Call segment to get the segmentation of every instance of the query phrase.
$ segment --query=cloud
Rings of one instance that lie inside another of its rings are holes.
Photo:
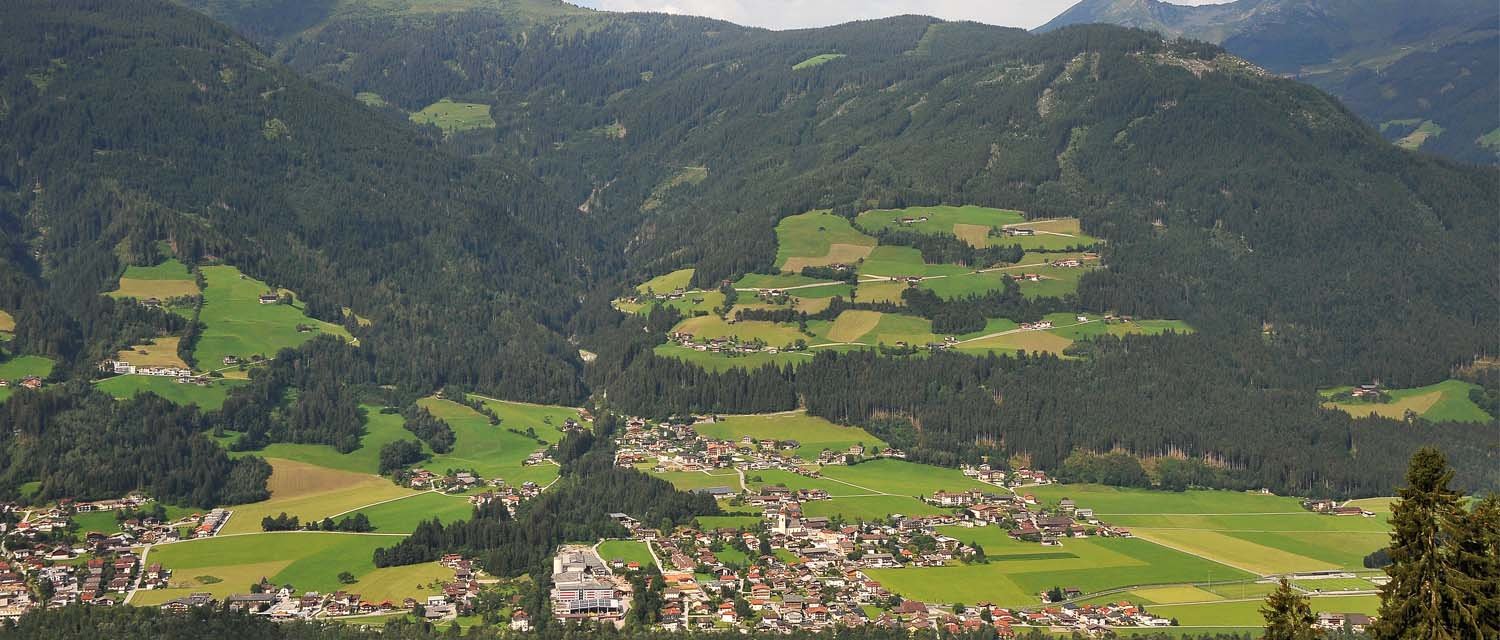
[[[745,25],[776,29],[789,29],[819,27],[856,20],[873,19],[905,14],[929,15],[948,20],[969,20],[990,24],[1027,28],[1039,26],[1073,5],[1077,0],[573,0],[576,4],[609,11],[644,11],[707,16]],[[1177,0],[1175,4],[1209,4],[1225,0]]]

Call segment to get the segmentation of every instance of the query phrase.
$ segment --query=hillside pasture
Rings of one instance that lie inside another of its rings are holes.
[[[795,326],[778,324],[766,321],[750,321],[731,323],[717,316],[710,315],[684,319],[672,331],[692,334],[697,341],[712,339],[736,337],[741,340],[761,340],[770,345],[779,347],[791,344],[800,339],[809,339],[799,332]]]
[[[948,511],[913,498],[899,495],[860,495],[851,497],[840,497],[827,500],[810,501],[802,503],[804,514],[810,517],[840,517],[849,521],[871,521],[884,520],[895,514],[909,516],[940,515]]]
[[[181,338],[177,336],[166,336],[156,338],[149,344],[135,345],[123,350],[118,351],[115,356],[116,360],[128,362],[139,367],[167,367],[186,368],[187,365],[178,354],[179,345]]]
[[[1074,342],[1072,340],[1048,331],[1037,330],[1031,331],[1010,330],[1006,333],[979,338],[957,344],[956,349],[963,352],[974,353],[984,353],[1011,354],[1017,352],[1031,353],[1035,352],[1050,353],[1060,353]]]
[[[155,266],[128,266],[119,280],[115,290],[108,293],[113,298],[134,298],[140,300],[151,298],[166,300],[171,298],[198,295],[200,291],[194,276],[184,264],[175,259],[169,259]]]
[[[398,603],[403,597],[420,597],[437,591],[426,586],[436,580],[452,579],[452,571],[434,563],[378,570],[373,565],[372,555],[375,549],[395,544],[400,537],[341,533],[277,532],[240,536],[224,536],[159,545],[152,549],[149,559],[172,570],[171,588],[139,591],[131,602],[137,605],[154,605],[195,592],[208,592],[219,598],[236,593],[247,593],[250,585],[264,577],[276,584],[290,584],[299,592],[311,590],[326,592],[344,589],[360,593],[367,600],[379,601],[389,599]],[[341,585],[337,575],[346,571],[356,576],[358,582],[352,585]]]
[[[813,56],[793,65],[792,70],[796,71],[816,67],[838,59],[846,57],[846,54],[840,53],[826,53]]]
[[[876,244],[876,240],[854,229],[848,219],[825,212],[816,211],[783,218],[776,227],[778,246],[776,264],[783,272],[796,274],[805,266],[825,266],[838,263],[853,264],[869,255]]]
[[[339,452],[331,446],[318,444],[272,443],[262,450],[250,453],[269,458],[277,458],[325,468],[363,474],[376,474],[379,468],[379,451],[384,445],[397,440],[420,441],[409,431],[404,428],[404,418],[399,414],[381,413],[379,406],[362,405],[366,416],[365,433],[361,438],[359,448],[347,454]],[[423,449],[430,454],[430,449],[423,443]]]
[[[261,520],[267,516],[276,516],[282,512],[306,522],[360,508],[380,501],[411,495],[415,492],[393,484],[389,479],[374,475],[337,470],[285,459],[266,458],[274,470],[267,485],[272,497],[265,501],[229,507],[234,511],[220,534],[249,533],[261,531]]]
[[[752,490],[760,490],[766,486],[781,486],[793,490],[824,490],[833,498],[869,495],[867,490],[854,487],[850,485],[825,478],[815,478],[779,469],[746,471],[747,482]]]
[[[915,276],[919,277],[963,275],[972,272],[969,268],[952,264],[932,264],[924,262],[920,250],[910,247],[882,245],[874,248],[863,262],[858,265],[858,273],[863,276],[885,277],[889,278],[896,277],[901,278]]]
[[[723,440],[737,441],[745,435],[757,440],[772,439],[780,441],[797,440],[800,446],[795,451],[797,456],[814,460],[823,449],[846,450],[853,445],[862,443],[866,447],[876,446],[885,447],[886,443],[861,428],[844,426],[799,411],[785,414],[734,416],[723,417],[719,422],[700,424],[696,427],[701,436]]]
[[[378,533],[412,533],[421,522],[436,518],[445,523],[470,519],[473,514],[473,508],[467,497],[447,495],[435,492],[427,492],[361,509],[355,513],[364,513]]]
[[[880,322],[884,314],[873,311],[847,310],[839,314],[826,334],[828,339],[835,342],[855,342],[875,328]]]
[[[1356,417],[1377,416],[1402,420],[1408,411],[1431,421],[1449,421],[1487,423],[1496,420],[1468,398],[1470,390],[1480,388],[1474,384],[1460,380],[1450,379],[1435,384],[1417,388],[1387,390],[1390,402],[1365,402],[1361,401],[1325,402],[1324,406],[1342,411]],[[1348,391],[1348,387],[1322,390],[1326,398],[1342,391]]]
[[[984,272],[974,272],[922,280],[918,286],[932,291],[940,297],[946,300],[984,294],[993,291],[1004,291],[1007,273],[999,271],[988,271]]]
[[[459,132],[480,129],[494,128],[496,125],[490,114],[490,107],[484,104],[456,102],[449,98],[444,98],[410,115],[410,121],[420,125],[432,125],[438,127],[447,137]]]
[[[194,353],[200,369],[219,369],[225,357],[233,355],[244,359],[256,354],[272,358],[280,349],[299,346],[322,332],[353,340],[347,330],[341,326],[306,317],[300,303],[286,304],[261,304],[257,298],[271,290],[266,284],[242,274],[237,268],[228,266],[210,266],[200,268],[207,284],[200,316],[204,329]],[[298,325],[310,328],[309,332],[298,331]]]
[[[886,302],[896,304],[904,304],[902,295],[909,286],[905,283],[881,279],[883,280],[861,281],[856,290],[856,300],[860,302]]]
[[[550,415],[540,408],[535,412],[525,411],[508,403],[486,404],[501,417],[501,425],[491,425],[487,417],[462,404],[437,398],[424,398],[418,402],[435,416],[449,425],[455,433],[455,443],[452,452],[437,455],[420,466],[439,472],[451,469],[470,469],[486,480],[500,478],[515,486],[528,481],[547,484],[557,477],[557,466],[547,463],[529,466],[522,464],[529,455],[560,439],[558,428],[567,417],[576,417],[576,410],[555,409],[557,417],[549,423],[539,416]],[[523,432],[529,427],[538,435],[536,439],[511,431],[515,429]]]
[[[898,594],[923,601],[943,603],[989,601],[1002,606],[1035,605],[1039,593],[1054,586],[1077,587],[1087,593],[1134,585],[1172,585],[1201,581],[1211,576],[1215,580],[1248,579],[1251,574],[1142,540],[1110,538],[1066,539],[1060,548],[1009,540],[1004,531],[994,527],[967,529],[952,526],[942,533],[984,547],[989,563],[940,567],[869,570],[870,576]]]
[[[695,270],[691,268],[678,270],[652,278],[636,287],[637,291],[642,294],[649,292],[660,294],[668,293],[680,288],[685,289],[689,287]]]
[[[938,235],[956,235],[978,247],[988,246],[988,242],[977,244],[972,241],[986,238],[990,229],[1023,222],[1026,216],[1018,211],[968,205],[962,206],[945,206],[913,207],[896,210],[869,210],[862,213],[855,220],[860,228],[870,231],[882,229],[901,229]],[[901,218],[912,218],[913,222],[902,224]],[[914,220],[925,216],[927,221],[919,222]],[[974,235],[973,239],[965,237],[966,233]],[[964,229],[965,233],[960,233],[960,228]]]
[[[17,380],[30,376],[45,378],[50,376],[55,364],[53,360],[42,356],[25,355],[13,357],[0,363],[0,379],[11,381]]]
[[[1265,621],[1259,610],[1265,601],[1257,599],[1191,604],[1168,604],[1153,606],[1150,610],[1155,615],[1167,618],[1175,618],[1182,626],[1234,626],[1250,628],[1258,630],[1263,628]],[[1372,615],[1378,612],[1380,599],[1376,596],[1333,596],[1333,597],[1312,597],[1310,601],[1313,612],[1363,613]]]
[[[711,371],[720,372],[732,369],[756,369],[766,365],[785,366],[795,366],[811,360],[812,352],[781,352],[774,354],[764,352],[730,355],[708,352],[703,352],[669,343],[656,346],[653,351],[657,356],[673,358],[699,366]]]
[[[0,309],[0,332],[9,333],[15,332],[16,322],[13,315],[6,311]]]
[[[997,488],[965,476],[959,470],[892,459],[878,459],[850,466],[838,465],[823,467],[822,472],[824,477],[853,485],[858,489],[901,496],[925,496],[938,491],[962,491],[973,489],[997,491]]]
[[[150,392],[179,405],[196,405],[207,412],[220,409],[228,395],[234,388],[249,383],[243,380],[223,379],[213,380],[206,386],[178,383],[176,378],[158,376],[122,375],[101,380],[95,385],[101,390],[118,399],[126,399],[142,393]]]

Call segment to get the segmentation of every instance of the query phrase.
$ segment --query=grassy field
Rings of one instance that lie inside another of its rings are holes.
[[[963,275],[972,272],[970,268],[952,264],[931,264],[924,262],[920,251],[911,247],[881,245],[875,248],[859,266],[858,271],[861,275],[880,277],[901,277],[918,276],[922,277]]]
[[[931,207],[914,207],[897,210],[871,210],[860,213],[855,222],[861,228],[871,232],[881,229],[903,229],[938,235],[955,235],[978,247],[990,246],[987,240],[989,229],[1026,221],[1024,215],[1018,211],[975,206],[935,206]],[[927,217],[926,222],[914,222],[903,225],[899,220],[904,217],[910,218]]]
[[[765,486],[783,486],[792,490],[811,489],[823,490],[833,497],[851,497],[871,494],[870,490],[857,488],[844,483],[824,478],[812,478],[799,474],[777,469],[747,471],[746,476],[751,488],[757,490]]]
[[[1264,624],[1264,619],[1258,610],[1264,603],[1260,598],[1250,600],[1196,604],[1158,605],[1148,608],[1153,614],[1161,617],[1177,619],[1181,625],[1194,626],[1216,625],[1253,627],[1259,630]],[[1376,596],[1337,596],[1333,597],[1315,597],[1310,600],[1314,612],[1330,612],[1375,614],[1378,610],[1380,599]]]
[[[828,500],[810,501],[802,504],[805,515],[812,517],[840,517],[848,521],[866,521],[883,520],[894,514],[909,516],[936,515],[949,512],[941,508],[930,505],[914,498],[897,495],[863,495],[855,497],[842,497]]]
[[[72,516],[72,521],[78,526],[78,533],[99,532],[107,534],[112,534],[120,530],[116,517],[117,513],[113,511],[96,511],[87,513],[80,513]],[[205,510],[173,505],[163,505],[169,519],[176,520],[197,513],[201,513]]]
[[[502,420],[501,425],[490,425],[488,418],[468,407],[448,400],[426,398],[418,402],[452,428],[456,436],[454,448],[450,453],[437,455],[421,466],[439,472],[449,469],[471,469],[485,479],[502,478],[512,485],[530,481],[545,485],[557,477],[557,466],[550,464],[526,466],[522,463],[532,453],[546,447],[535,439],[511,431],[532,428],[540,440],[553,444],[562,438],[559,428],[567,418],[576,418],[576,409],[491,402],[485,402]]]
[[[829,466],[822,469],[824,477],[852,484],[875,492],[906,496],[925,496],[938,491],[960,491],[975,489],[995,491],[995,487],[967,477],[956,469],[945,468],[899,460],[880,459],[849,466]]]
[[[50,359],[44,356],[17,356],[0,363],[0,379],[15,381],[28,376],[34,376],[45,378],[50,375],[55,363]]]
[[[99,389],[119,399],[129,398],[141,393],[150,392],[181,405],[196,405],[205,410],[213,411],[221,408],[230,391],[249,382],[242,380],[222,379],[213,381],[206,387],[195,384],[180,384],[173,378],[154,376],[124,375],[101,380],[96,384]]]
[[[993,352],[1007,354],[1019,351],[1030,353],[1035,352],[1061,353],[1064,349],[1072,344],[1072,340],[1047,331],[1023,331],[982,338],[960,343],[956,348],[960,351],[974,353]]]
[[[980,273],[968,273],[933,279],[923,280],[918,286],[932,291],[944,299],[951,299],[986,293],[990,291],[1000,291],[1004,289],[1007,272],[991,271]]]
[[[1002,529],[991,527],[967,529],[953,526],[942,533],[983,546],[990,561],[986,564],[925,568],[911,568],[869,571],[870,576],[898,594],[925,601],[943,603],[989,601],[1002,606],[1035,605],[1038,593],[1054,586],[1081,588],[1085,593],[1133,585],[1164,585],[1201,581],[1251,578],[1250,574],[1138,539],[1066,539],[1061,547],[1048,547],[1011,540]]]
[[[669,471],[650,474],[660,478],[669,481],[678,489],[684,491],[722,487],[726,487],[736,492],[740,491],[738,476],[733,470],[723,469],[716,469],[711,472],[695,471]],[[650,468],[648,464],[643,471]]]
[[[113,298],[135,298],[141,300],[154,297],[164,300],[175,297],[198,295],[200,292],[194,277],[187,266],[175,259],[169,259],[160,264],[148,267],[136,266],[128,266],[122,275],[115,290],[108,293]]]
[[[639,293],[644,294],[650,291],[660,294],[668,293],[679,288],[685,289],[689,286],[695,270],[690,268],[675,271],[655,277],[636,287]]]
[[[271,498],[266,501],[230,507],[234,512],[220,533],[227,534],[260,532],[262,518],[284,512],[298,517],[305,522],[348,511],[388,499],[410,495],[416,492],[395,485],[389,479],[369,474],[342,471],[284,459],[266,458],[272,464],[273,472],[268,482]]]
[[[822,266],[841,262],[851,264],[868,255],[876,244],[876,240],[854,229],[848,219],[825,212],[816,211],[783,218],[777,225],[776,232],[778,241],[777,266],[786,272],[797,273],[805,266]]]
[[[838,53],[827,53],[814,56],[800,62],[792,66],[792,70],[801,70],[819,66],[838,59],[846,57],[846,54]]]
[[[1469,391],[1479,386],[1460,380],[1451,379],[1428,386],[1409,389],[1391,389],[1387,391],[1391,398],[1390,402],[1380,403],[1358,402],[1326,402],[1325,407],[1337,409],[1356,417],[1374,415],[1401,420],[1409,410],[1428,420],[1488,423],[1496,420],[1468,398]],[[1319,391],[1326,397],[1349,391],[1349,386]]]
[[[781,366],[793,366],[812,360],[811,352],[781,352],[777,354],[758,353],[730,356],[707,352],[702,352],[672,344],[663,344],[654,348],[654,353],[659,356],[674,358],[700,366],[710,371],[724,371],[737,368],[744,369],[754,369],[770,364]]]
[[[398,414],[383,414],[378,406],[363,405],[366,416],[366,433],[361,439],[361,447],[344,455],[329,445],[312,444],[274,443],[253,454],[261,456],[284,459],[330,469],[367,474],[376,474],[379,467],[378,452],[385,444],[397,440],[417,440],[416,436],[404,428],[404,419]],[[424,450],[431,451],[423,444]]]
[[[1135,535],[1173,548],[1210,557],[1224,563],[1261,574],[1360,568],[1365,555],[1389,542],[1385,518],[1340,517],[1320,515],[1303,510],[1296,498],[1226,491],[1165,492],[1086,485],[1053,485],[1025,489],[1047,504],[1071,496],[1080,507],[1093,508],[1100,520],[1130,528]]]
[[[797,440],[800,445],[794,452],[801,458],[815,459],[823,449],[844,450],[855,444],[885,447],[886,443],[858,427],[841,426],[820,418],[799,412],[792,414],[745,416],[732,416],[721,419],[718,423],[697,425],[698,432],[705,437],[736,441],[747,435],[756,439]]]
[[[371,92],[358,92],[355,96],[357,100],[366,105],[371,107],[380,108],[386,107],[389,103],[381,96],[377,93]]]
[[[861,341],[868,344],[877,345],[881,344],[892,345],[903,342],[909,345],[922,346],[929,343],[941,341],[941,337],[933,333],[931,321],[924,318],[899,314],[882,314],[877,325],[870,331],[861,337]]]
[[[181,338],[177,336],[165,336],[156,338],[149,344],[135,345],[116,353],[115,358],[138,366],[170,367],[185,368],[188,366],[178,354],[178,349]]]
[[[470,130],[492,128],[496,126],[490,114],[490,106],[482,104],[455,102],[448,98],[444,98],[410,115],[411,121],[418,124],[430,124],[438,127],[445,135],[450,136],[454,133]]]
[[[620,560],[626,562],[637,562],[643,566],[651,566],[655,564],[646,543],[630,540],[608,540],[598,545],[598,553],[601,559],[608,563],[614,560]]]
[[[1414,150],[1420,149],[1427,140],[1440,136],[1446,129],[1431,120],[1424,120],[1416,129],[1399,140],[1395,144],[1403,149]]]
[[[785,289],[791,287],[816,284],[824,281],[796,274],[785,273],[781,274],[762,274],[752,273],[746,275],[732,285],[737,289]]]
[[[380,533],[412,533],[420,522],[436,518],[446,523],[472,518],[473,508],[466,497],[427,492],[362,509],[357,513],[363,513]]]
[[[423,596],[437,591],[427,586],[435,580],[452,579],[452,572],[434,563],[376,570],[371,555],[376,548],[393,545],[399,538],[390,536],[302,532],[286,532],[211,538],[164,545],[153,548],[148,559],[172,570],[173,588],[138,592],[132,604],[153,605],[194,592],[208,592],[219,598],[236,593],[248,593],[250,585],[264,577],[279,585],[290,584],[299,592],[310,590],[328,592],[343,589],[359,593],[366,599],[375,601]],[[345,570],[360,579],[353,585],[342,585],[336,577]]]
[[[809,339],[792,325],[785,325],[764,321],[748,321],[731,324],[716,315],[710,315],[685,319],[673,328],[673,332],[683,332],[691,334],[699,341],[708,339],[737,337],[741,340],[751,340],[760,339],[773,346],[783,346],[791,344],[800,339]]]
[[[826,333],[828,339],[835,342],[855,342],[875,328],[883,316],[881,312],[871,311],[849,310],[841,312]]]
[[[10,333],[15,331],[16,323],[14,317],[8,312],[0,309],[0,332]]]
[[[1294,586],[1310,592],[1320,591],[1325,592],[1344,591],[1373,590],[1379,588],[1374,583],[1362,578],[1328,578],[1324,579],[1298,580],[1292,582]]]
[[[224,357],[232,355],[245,358],[256,354],[272,358],[280,349],[297,346],[321,333],[329,333],[351,339],[349,333],[341,326],[305,317],[299,302],[289,305],[259,303],[258,297],[270,290],[264,283],[242,275],[237,268],[226,266],[208,266],[201,269],[207,283],[200,318],[205,328],[195,350],[198,367],[206,369],[220,368]],[[298,332],[298,324],[314,327],[314,331]]]
[[[908,287],[907,283],[887,281],[864,281],[859,284],[856,293],[856,300],[862,302],[887,302],[895,304],[904,304],[902,296],[904,292]],[[923,281],[924,286],[927,282],[942,282],[949,279]]]

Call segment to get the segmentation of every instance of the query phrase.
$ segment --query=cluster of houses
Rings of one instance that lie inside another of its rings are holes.
[[[1352,516],[1375,517],[1375,513],[1361,507],[1347,504],[1342,505],[1332,500],[1321,499],[1303,500],[1302,507],[1315,513],[1338,516]]]
[[[793,344],[783,345],[779,347],[770,345],[760,340],[741,340],[737,336],[714,338],[707,339],[700,341],[691,333],[674,331],[669,336],[670,340],[679,346],[701,352],[706,352],[728,354],[741,354],[762,353],[776,354],[785,351],[799,351],[807,349],[805,344]]]
[[[166,366],[138,366],[124,360],[105,360],[100,365],[100,371],[117,375],[133,375],[175,378],[178,383],[185,384],[196,384],[206,386],[212,382],[207,376],[196,375],[190,368]]]
[[[1350,390],[1349,394],[1351,398],[1370,401],[1381,401],[1385,399],[1386,395],[1384,391],[1378,383],[1367,383],[1356,386]]]
[[[746,436],[734,441],[702,437],[694,425],[717,422],[717,416],[695,416],[665,420],[654,425],[638,418],[627,419],[625,428],[618,438],[615,462],[622,467],[631,467],[650,462],[652,472],[685,471],[689,472],[716,469],[733,469],[743,472],[780,470],[811,478],[821,477],[816,467],[806,465],[790,454],[801,445],[794,440],[758,439]],[[893,447],[878,451],[856,444],[844,449],[825,449],[818,455],[818,463],[825,465],[845,464],[851,456],[857,459],[873,457],[906,458],[905,453]],[[725,495],[739,492],[735,489],[725,487]]]
[[[14,385],[19,388],[30,390],[40,390],[44,385],[42,378],[33,375],[29,375],[14,381]],[[12,386],[12,381],[8,379],[0,379],[0,388],[7,388]]]
[[[1053,322],[1046,320],[1042,320],[1040,321],[1026,323],[1022,323],[1018,326],[1022,331],[1045,330],[1054,328]]]
[[[1036,230],[1031,228],[1021,227],[1004,227],[1003,232],[1006,236],[1015,237],[1030,237],[1036,235]]]

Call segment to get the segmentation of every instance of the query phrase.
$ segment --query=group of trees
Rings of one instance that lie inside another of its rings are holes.
[[[1105,337],[1087,344],[1088,360],[1076,360],[1047,355],[972,356],[943,352],[920,358],[884,357],[871,352],[821,353],[797,366],[714,372],[638,349],[621,360],[596,360],[601,367],[624,366],[617,374],[600,373],[615,408],[633,414],[660,417],[690,413],[774,412],[804,406],[810,413],[839,423],[891,429],[914,460],[945,465],[1026,454],[1035,465],[1077,480],[1175,488],[1206,486],[1239,489],[1267,488],[1288,495],[1389,495],[1400,479],[1406,457],[1425,443],[1440,446],[1459,470],[1459,484],[1471,488],[1496,486],[1500,479],[1487,454],[1492,425],[1360,418],[1321,408],[1310,374],[1272,356],[1259,338],[1225,339],[1203,334]],[[1148,476],[1139,458],[1183,458],[1162,463]],[[1115,450],[1131,455],[1094,456],[1087,453]]]
[[[1490,493],[1466,506],[1464,493],[1449,487],[1453,474],[1440,451],[1424,447],[1413,454],[1399,498],[1392,506],[1392,538],[1385,552],[1391,563],[1385,568],[1390,580],[1381,589],[1381,606],[1376,622],[1367,632],[1375,640],[1490,638],[1500,636],[1500,496]],[[1320,635],[1312,626],[1315,620],[1309,601],[1283,578],[1261,610],[1266,622],[1265,640],[1313,640]]]
[[[267,497],[266,482],[272,469],[263,459],[251,455],[233,459],[207,436],[211,422],[194,407],[179,406],[152,394],[118,401],[84,382],[72,382],[36,392],[12,395],[0,408],[0,466],[0,494],[8,500],[19,500],[19,487],[28,481],[40,484],[28,498],[43,500],[68,497],[84,500],[115,498],[130,491],[143,490],[161,502],[205,508],[263,500]]]
[[[432,415],[426,408],[419,405],[414,404],[402,414],[405,420],[405,429],[416,435],[420,439],[428,444],[432,451],[439,454],[451,452],[456,437],[451,427],[445,422]]]
[[[477,558],[486,571],[503,576],[517,576],[545,566],[558,544],[571,540],[586,540],[623,536],[628,533],[606,514],[624,511],[646,523],[672,525],[690,523],[695,516],[719,514],[719,508],[710,496],[678,491],[668,482],[633,470],[614,466],[611,431],[614,420],[606,417],[594,425],[599,434],[572,433],[559,444],[557,458],[562,467],[562,476],[552,488],[522,505],[514,519],[501,502],[495,501],[476,508],[471,519],[445,524],[436,519],[421,523],[410,536],[391,547],[376,550],[373,561],[380,567],[433,561],[449,552]]]

